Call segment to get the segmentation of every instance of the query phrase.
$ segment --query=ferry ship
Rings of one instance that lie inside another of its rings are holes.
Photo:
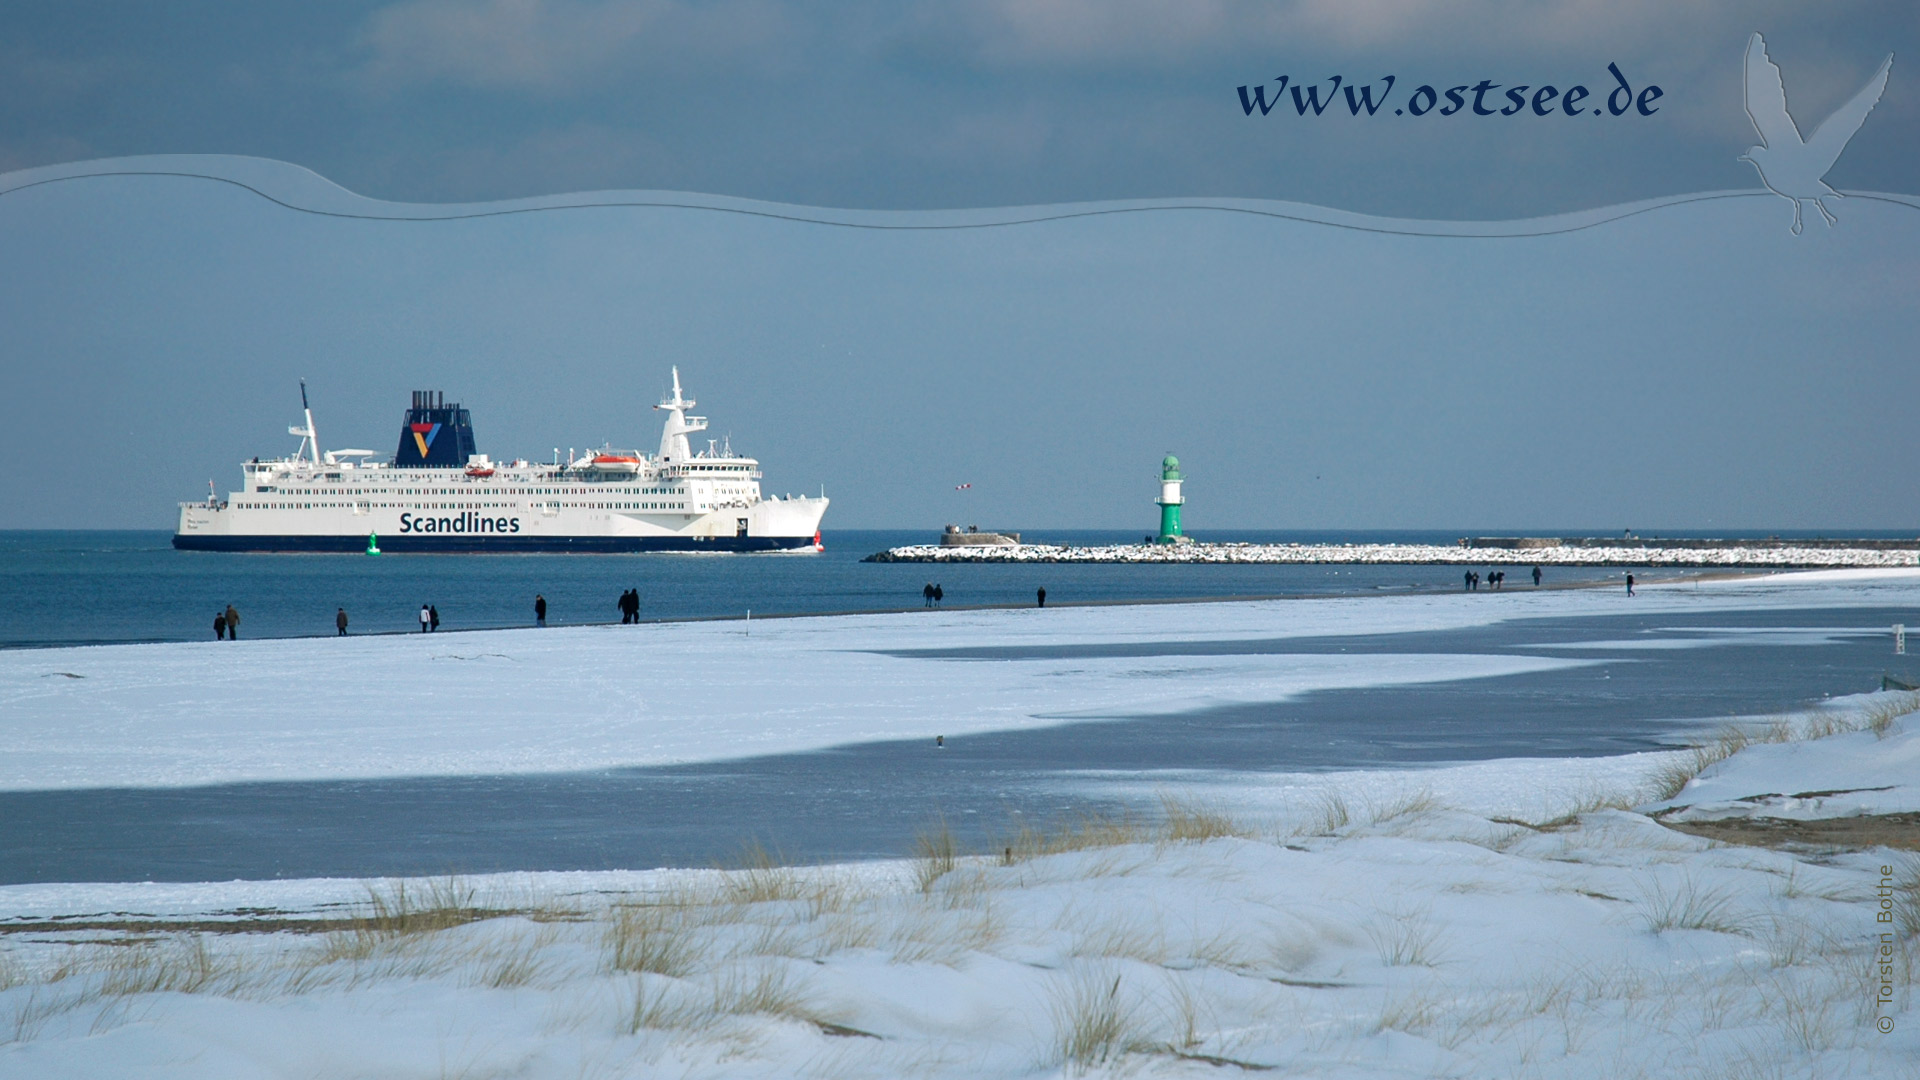
[[[707,429],[707,419],[686,413],[697,403],[684,397],[675,367],[672,396],[654,407],[666,415],[657,454],[603,447],[563,463],[497,462],[477,452],[469,410],[436,391],[415,391],[391,462],[376,462],[373,450],[321,450],[302,383],[304,426],[288,428],[302,440],[292,457],[244,462],[242,487],[220,500],[210,485],[207,500],[181,504],[175,549],[235,552],[740,552],[820,550],[819,526],[829,501],[826,497],[761,497],[759,463],[709,439],[706,451],[693,452],[688,437]]]

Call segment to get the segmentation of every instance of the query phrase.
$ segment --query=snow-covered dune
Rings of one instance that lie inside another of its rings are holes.
[[[1176,801],[1160,826],[1107,821],[1011,840],[1004,851],[950,859],[936,837],[919,860],[845,867],[515,875],[462,880],[0,887],[0,1074],[25,1077],[588,1076],[840,1077],[1207,1076],[1253,1071],[1346,1077],[1546,1075],[1558,1077],[1903,1075],[1920,1051],[1912,989],[1920,962],[1920,864],[1888,850],[1826,851],[1818,859],[1689,836],[1620,806],[1640,796],[1633,784],[1583,793],[1534,820],[1496,816],[1422,792],[1379,802],[1334,785],[1256,820]],[[1796,760],[1872,774],[1869,745],[1846,735],[1754,767],[1789,787],[1813,781]],[[1746,769],[1737,753],[1722,776]]]

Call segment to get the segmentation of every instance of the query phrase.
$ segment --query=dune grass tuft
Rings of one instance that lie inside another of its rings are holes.
[[[1894,924],[1901,939],[1909,941],[1920,939],[1920,856],[1909,855],[1904,857],[1896,866],[1896,874],[1893,884],[1895,914]]]
[[[207,989],[223,972],[202,935],[194,934],[159,942],[145,942],[123,947],[107,947],[100,957],[98,967],[102,976],[99,989],[103,996],[124,996],[162,992],[197,993]]]
[[[1168,842],[1201,842],[1220,838],[1245,837],[1252,835],[1224,811],[1164,793],[1159,797],[1164,818],[1164,839]]]
[[[937,881],[954,870],[958,856],[956,840],[943,818],[933,829],[921,831],[916,838],[916,853],[914,871],[916,885],[923,894],[930,893]]]
[[[1892,733],[1896,719],[1920,710],[1920,692],[1899,692],[1872,693],[1868,701],[1855,709],[1821,708],[1810,711],[1797,720],[1790,716],[1776,716],[1762,722],[1745,725],[1729,723],[1721,728],[1709,741],[1662,767],[1654,776],[1655,802],[1676,798],[1690,780],[1709,767],[1732,756],[1749,745],[1810,740],[1869,730],[1882,739]]]
[[[391,881],[382,886],[368,885],[368,897],[361,909],[340,928],[327,934],[313,966],[323,966],[341,960],[360,961],[397,942],[480,921],[514,915],[514,910],[480,905],[475,889],[460,879],[450,876],[415,885],[403,879]]]
[[[1646,929],[1654,933],[1672,930],[1703,930],[1712,932],[1751,936],[1750,920],[1738,912],[1733,895],[1725,889],[1699,886],[1690,876],[1681,878],[1677,885],[1667,886],[1656,878],[1649,881],[1644,891],[1639,917]]]
[[[1150,1047],[1133,1003],[1122,995],[1122,974],[1108,975],[1106,968],[1095,967],[1076,972],[1055,988],[1050,1011],[1053,1019],[1055,1060],[1076,1071],[1113,1064],[1129,1053]]]
[[[670,1031],[706,1031],[735,1018],[759,1015],[788,1019],[817,1027],[840,1027],[814,1006],[805,986],[783,963],[766,962],[732,965],[695,980],[677,980],[643,973],[635,981],[632,1003],[622,1027],[627,1035],[647,1030]]]
[[[1874,701],[1863,707],[1859,719],[1862,728],[1872,732],[1879,738],[1885,738],[1894,731],[1894,721],[1901,717],[1920,710],[1920,692],[1899,692],[1886,695],[1886,700]]]
[[[1366,932],[1383,964],[1390,966],[1412,966],[1433,967],[1441,961],[1438,928],[1426,912],[1409,912],[1398,914],[1384,914],[1366,926]]]
[[[1321,794],[1317,809],[1306,830],[1310,835],[1331,836],[1348,827],[1353,819],[1349,807],[1344,798],[1338,791],[1330,789]]]
[[[1371,1026],[1371,1031],[1376,1034],[1391,1030],[1417,1036],[1425,1036],[1437,1027],[1441,1018],[1441,1001],[1428,992],[1415,992],[1389,998],[1383,1004],[1380,1013]]]
[[[1413,820],[1432,813],[1442,808],[1441,802],[1428,791],[1423,790],[1403,795],[1377,804],[1369,800],[1366,806],[1368,824],[1378,826],[1401,820]]]
[[[1016,834],[1005,844],[1003,861],[1009,865],[1041,857],[1095,849],[1145,843],[1153,839],[1151,832],[1137,822],[1090,811],[1070,819],[1055,823],[1050,828],[1042,829],[1023,823]]]
[[[807,888],[799,873],[775,854],[769,852],[755,839],[743,846],[737,867],[726,876],[726,892],[735,903],[752,904],[806,899]]]
[[[685,975],[693,966],[698,954],[680,907],[668,904],[621,904],[611,909],[604,936],[608,969],[619,972],[642,972],[674,977]]]

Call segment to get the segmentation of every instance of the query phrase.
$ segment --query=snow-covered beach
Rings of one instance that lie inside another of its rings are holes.
[[[1083,656],[1087,648],[1400,634],[1550,617],[1896,606],[1913,602],[1920,572],[1883,570],[1791,574],[1646,587],[1630,602],[1611,589],[1045,609],[924,611],[897,614],[350,638],[255,640],[0,651],[0,790],[136,787],[334,778],[532,773],[738,758],[872,741],[1039,728],[1079,718],[1176,713],[1208,705],[1271,702],[1327,688],[1426,684],[1577,666],[1561,649],[1455,655],[1414,652],[1223,654],[1198,665],[1180,650]],[[992,663],[950,662],[939,649],[1030,646],[1037,655]]]
[[[1221,1075],[1220,1069],[1342,1076],[1899,1075],[1920,1052],[1911,993],[1920,934],[1920,876],[1904,821],[1920,813],[1920,700],[1885,692],[1844,697],[1682,750],[1609,757],[1504,759],[1432,768],[1157,776],[1158,811],[1041,822],[987,850],[955,850],[931,822],[916,858],[796,868],[747,854],[738,868],[484,875],[458,879],[15,884],[0,887],[0,1076],[884,1076]],[[0,789],[127,787],[602,767],[1053,725],[1065,718],[1269,701],[1325,687],[1474,680],[1586,661],[1550,655],[1124,655],[1132,645],[1373,634],[1618,610],[1613,591],[1567,590],[1502,598],[1447,595],[1035,611],[974,611],[652,627],[478,633],[442,638],[97,647],[0,655]],[[1749,612],[1901,608],[1920,594],[1920,573],[1888,570],[1814,573],[1646,588],[1635,611],[1678,616]],[[1861,844],[1747,827],[1757,820],[1882,822],[1889,831]],[[1028,659],[941,661],[933,652],[986,645],[1032,648]],[[1811,647],[1839,630],[1787,626],[1770,650]],[[698,686],[708,705],[695,717],[679,707]]]

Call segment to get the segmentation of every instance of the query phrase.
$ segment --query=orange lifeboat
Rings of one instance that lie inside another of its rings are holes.
[[[641,461],[637,455],[622,453],[604,452],[595,455],[591,462],[591,468],[605,472],[636,474],[640,471]]]
[[[483,466],[474,465],[466,467],[465,474],[470,477],[483,478],[494,476],[495,472],[494,468]]]

